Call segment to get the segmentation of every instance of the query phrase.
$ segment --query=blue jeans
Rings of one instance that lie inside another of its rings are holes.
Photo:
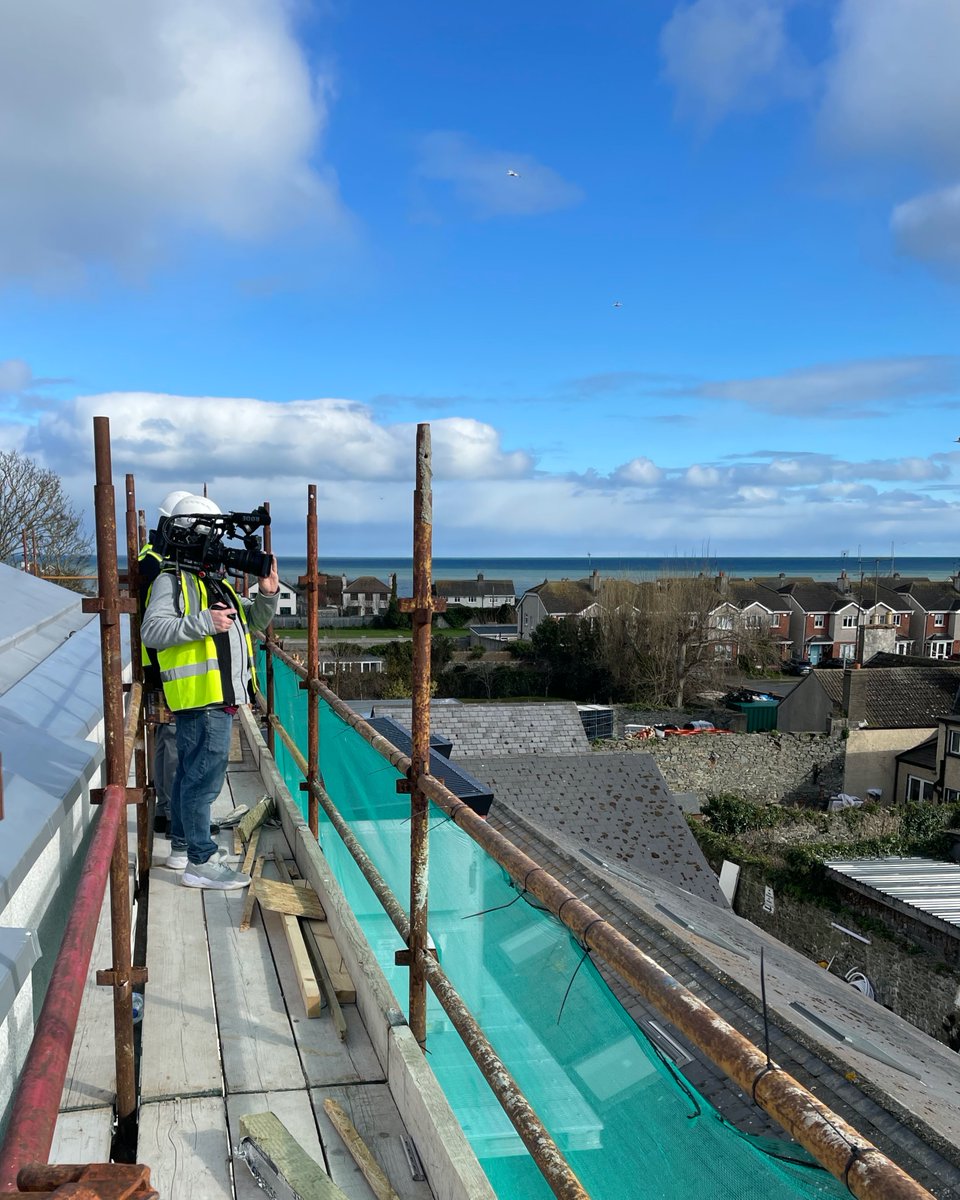
[[[222,709],[179,710],[176,715],[176,737],[178,764],[171,793],[171,847],[174,852],[186,850],[189,862],[197,864],[206,862],[218,848],[210,835],[210,819],[211,805],[220,793],[224,783],[231,739],[233,716]]]

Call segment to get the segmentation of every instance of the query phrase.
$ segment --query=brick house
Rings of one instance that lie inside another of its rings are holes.
[[[341,608],[344,615],[365,616],[379,616],[387,610],[391,596],[390,587],[374,577],[363,576],[350,581],[343,579]]]

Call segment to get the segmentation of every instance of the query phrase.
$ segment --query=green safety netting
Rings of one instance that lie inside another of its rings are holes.
[[[581,947],[565,927],[512,884],[504,870],[438,809],[431,805],[429,857],[429,929],[443,967],[593,1200],[686,1200],[695,1195],[734,1200],[849,1195],[795,1143],[750,1137],[730,1126],[660,1054],[621,1006]],[[405,908],[409,900],[410,839],[409,798],[396,792],[397,770],[320,700],[320,766],[326,790]],[[438,1002],[428,990],[427,1044],[430,1064],[500,1200],[548,1200],[551,1192]],[[403,1010],[407,1007],[408,973],[393,962],[402,941],[321,808],[319,841]],[[306,696],[294,671],[275,662],[276,714],[300,747],[306,748]],[[305,807],[299,771],[279,737],[275,757],[292,794]]]

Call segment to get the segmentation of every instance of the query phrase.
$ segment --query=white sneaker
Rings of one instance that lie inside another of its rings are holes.
[[[188,855],[186,850],[182,851],[172,851],[165,860],[164,865],[169,868],[175,870],[184,870],[188,865]],[[222,862],[230,857],[229,852],[224,849],[219,849],[211,856],[210,863]]]
[[[214,857],[202,864],[188,863],[182,878],[183,885],[190,887],[220,890],[233,890],[246,888],[252,880],[249,875],[232,869]]]

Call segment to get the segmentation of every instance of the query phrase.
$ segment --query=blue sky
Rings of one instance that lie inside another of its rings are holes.
[[[481,554],[787,554],[958,553],[960,394],[960,72],[960,9],[955,0],[739,0],[450,5],[343,0],[104,0],[14,0],[0,18],[0,439],[58,470],[79,507],[92,509],[92,415],[110,416],[116,481],[130,470],[148,512],[170,487],[207,488],[224,508],[271,500],[279,551],[300,552],[308,483],[319,485],[320,547],[333,555],[410,553],[415,424],[430,421],[434,448],[435,554]]]

